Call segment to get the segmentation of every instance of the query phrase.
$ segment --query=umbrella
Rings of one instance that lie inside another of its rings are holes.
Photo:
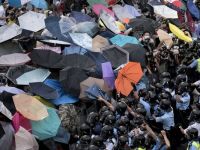
[[[0,140],[5,134],[5,132],[1,124],[0,125]]]
[[[15,140],[16,150],[39,150],[39,146],[34,136],[25,129],[22,127],[20,127],[18,131],[15,135]]]
[[[21,113],[16,112],[13,117],[12,119],[12,123],[14,130],[15,128],[15,133],[16,131],[17,133],[20,128],[20,126],[24,128],[28,131],[30,132],[32,130],[31,127],[30,120],[29,120],[20,114]]]
[[[134,62],[138,62],[140,63],[142,67],[146,67],[146,49],[140,45],[138,44],[127,44],[122,47],[122,48],[128,52],[129,54],[129,61]]]
[[[46,109],[45,105],[44,105],[36,99],[34,97],[24,94],[19,94],[14,96],[13,95],[13,100],[16,108],[18,112],[19,112],[25,117],[28,119],[33,120],[41,120],[47,117],[48,115],[47,109]]]
[[[18,53],[14,53],[12,54],[4,55],[0,57],[0,66],[10,66],[21,65],[26,63],[30,61],[30,59],[28,55],[29,54]]]
[[[70,35],[74,43],[86,49],[87,49],[91,50],[92,48],[92,38],[86,33],[70,33]]]
[[[55,137],[57,133],[61,123],[60,119],[57,114],[55,109],[51,108],[47,108],[47,109],[49,116],[42,120],[38,121],[31,121],[32,128],[32,132],[36,137],[36,138],[40,140],[44,140],[52,137]]]
[[[23,74],[30,71],[34,70],[35,68],[30,66],[24,65],[19,65],[21,66],[11,67],[9,68],[7,73],[6,76],[7,78],[15,84],[17,84],[16,79]]]
[[[143,75],[142,69],[140,65],[140,63],[132,62],[130,62],[122,68],[118,73],[117,79],[115,81],[115,85],[117,92],[122,94],[126,96],[128,96],[133,89],[132,83],[133,84],[137,84],[142,77]]]
[[[5,133],[1,139],[0,140],[0,147],[4,149],[2,150],[13,150],[15,149],[15,145],[14,142],[15,144],[14,137],[14,130],[11,124],[9,123],[0,121],[0,125],[1,125]]]
[[[88,50],[79,46],[75,45],[70,45],[72,46],[66,47],[65,48],[63,52],[64,55],[75,54],[77,54],[84,55]]]
[[[23,94],[26,93],[22,90],[15,87],[5,86],[0,86],[0,93],[2,93],[4,91],[14,94]]]
[[[126,64],[129,60],[129,56],[128,52],[121,48],[115,45],[111,45],[113,46],[110,46],[104,49],[102,49],[103,56],[109,61],[110,61],[113,67],[116,68],[121,65],[124,64]]]
[[[47,100],[53,104],[57,105],[64,104],[76,103],[76,102],[80,100],[75,97],[71,96],[71,95],[66,93],[61,85],[61,83],[59,81],[50,79],[48,79],[44,81],[45,84],[50,87],[56,90],[56,91],[59,96],[57,99]]]
[[[50,50],[59,54],[61,53],[61,47],[54,47],[44,44],[40,42],[38,42],[37,45],[37,47],[33,49],[47,50]],[[41,41],[45,43],[46,39],[45,41]],[[48,42],[50,41],[48,40],[47,40]],[[38,43],[39,43],[39,44],[38,45]]]
[[[51,73],[48,69],[43,69],[40,68],[36,69],[32,71],[27,72],[23,74],[16,79],[18,85],[29,85],[29,83],[39,82],[43,82]]]
[[[118,34],[121,32],[117,25],[115,21],[116,21],[114,17],[107,13],[106,11],[102,10],[100,14],[100,18],[103,23],[107,28],[113,32],[113,33]]]
[[[47,9],[48,7],[48,5],[46,1],[44,0],[31,0],[31,4],[35,6],[37,8],[43,9]]]
[[[171,47],[173,43],[172,38],[168,33],[163,30],[159,29],[157,32],[158,36],[160,41],[165,43],[168,48],[170,48]]]
[[[86,73],[80,68],[70,67],[68,67],[60,71],[60,79],[59,77],[61,84],[66,92],[72,94],[74,96],[79,96],[80,94],[80,82],[81,82],[87,78],[88,77]]]
[[[119,34],[115,36],[110,39],[110,42],[111,40],[112,44],[115,44],[121,47],[128,43],[135,44],[139,44],[139,42],[136,38],[132,36],[128,36],[120,34]]]
[[[86,95],[85,91],[89,88],[95,84],[96,85],[102,90],[105,92],[111,91],[105,86],[107,85],[105,85],[103,80],[102,79],[92,78],[94,77],[90,77],[80,83],[80,87],[81,89],[80,93],[79,98],[83,98],[82,99],[86,97]]]
[[[70,139],[70,133],[66,131],[63,127],[59,127],[57,134],[53,139],[54,139],[54,141],[61,143],[68,144],[68,143]]]
[[[153,5],[154,13],[156,13],[158,15],[162,16],[164,18],[178,18],[178,16],[177,11],[174,10],[164,5],[155,5],[154,7]]]
[[[45,14],[33,12],[34,11],[30,11],[24,14],[19,17],[18,16],[19,25],[20,23],[20,28],[28,30],[35,32],[39,31],[45,28],[45,23],[44,21],[46,17]]]
[[[1,121],[8,120],[8,121],[11,121],[12,120],[12,115],[11,112],[6,108],[6,106],[3,104],[3,102],[0,101],[0,117],[1,119],[0,119]],[[5,117],[6,117],[6,118]],[[4,119],[5,118],[5,119]],[[2,120],[3,119],[3,120]]]
[[[192,38],[185,35],[183,31],[181,30],[176,26],[170,23],[169,22],[169,27],[171,32],[180,39],[186,42],[192,43],[190,42],[192,42]]]
[[[59,40],[40,40],[41,42],[49,44],[60,45],[71,45],[71,43]]]
[[[1,34],[0,39],[0,43],[4,42],[13,38],[21,34],[22,33],[22,29],[17,25],[14,23],[10,25],[5,25],[0,27],[0,36]]]
[[[112,66],[110,62],[108,62],[100,64],[102,65],[103,78],[105,82],[108,86],[110,89],[114,89],[115,88],[114,81],[115,83],[115,78],[114,73],[112,69]]]
[[[115,15],[113,11],[109,9],[105,6],[102,4],[94,4],[92,7],[93,12],[97,15],[99,16],[101,11],[103,10],[109,14],[114,17],[114,15]]]
[[[132,18],[135,18],[141,16],[141,15],[136,8],[131,5],[124,5],[124,10],[125,8],[127,12],[128,11],[132,16]]]
[[[104,0],[87,0],[87,1],[91,7],[95,5],[96,4],[101,4],[107,7],[108,7],[108,3]]]
[[[76,11],[72,11],[70,14],[70,17],[73,17],[76,21],[76,23],[79,23],[87,21],[94,22],[95,20],[96,19],[92,18],[88,15],[81,12]]]
[[[31,1],[32,0],[8,0],[8,2],[9,6],[14,7],[20,7],[25,4]]]
[[[76,25],[76,20],[74,18],[70,17],[62,16],[60,20],[59,19],[59,23],[60,29],[62,34],[69,32],[72,28],[72,27]]]
[[[42,82],[36,82],[34,83],[30,83],[30,86],[31,92],[42,97],[46,99],[55,99],[59,97],[59,96],[55,89],[52,88],[48,86]]]
[[[12,114],[13,116],[16,112],[16,109],[14,104],[12,96],[14,96],[14,94],[4,91],[4,92],[0,94],[0,100],[4,105]],[[8,118],[10,118],[9,116]]]
[[[20,48],[19,44],[13,42],[9,40],[10,41],[8,41],[1,43],[0,44],[0,56],[9,54],[14,53],[18,53],[22,52],[21,48]]]
[[[109,41],[105,38],[99,35],[95,36],[92,40],[92,51],[96,52],[100,52],[101,49],[106,47],[110,45]]]
[[[189,11],[192,15],[194,17],[198,20],[200,19],[200,13],[199,9],[193,2],[193,0],[188,0],[187,3],[187,7]]]
[[[48,107],[55,108],[55,107],[52,103],[47,100],[42,98],[43,97],[38,96],[34,96],[34,98],[35,98],[41,102],[43,104]]]

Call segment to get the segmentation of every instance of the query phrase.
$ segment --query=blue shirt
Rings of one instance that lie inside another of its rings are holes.
[[[180,110],[187,110],[189,108],[190,102],[190,97],[189,93],[186,93],[186,92],[182,94],[181,97],[181,102],[176,102],[176,108]]]
[[[169,129],[174,126],[174,115],[173,110],[169,112],[165,112],[164,115],[160,116],[161,117],[156,117],[156,122],[159,122],[163,124],[163,129],[167,130],[171,130]]]
[[[165,144],[162,144],[161,140],[158,138],[156,139],[156,143],[152,149],[153,150],[167,150],[167,148]]]
[[[194,68],[197,67],[198,63],[197,59],[193,61],[189,66],[190,68]]]
[[[151,107],[150,104],[143,100],[145,99],[141,97],[139,101],[139,103],[143,105],[147,113],[146,112],[146,117],[151,120],[153,120],[153,118],[150,111]]]

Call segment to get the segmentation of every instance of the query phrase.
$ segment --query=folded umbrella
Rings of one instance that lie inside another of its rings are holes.
[[[107,47],[104,49],[102,49],[102,53],[105,58],[109,61],[110,61],[113,67],[116,68],[121,65],[124,64],[126,64],[129,60],[129,56],[128,52],[121,48],[115,45],[110,45],[112,46]]]
[[[68,94],[65,92],[64,91],[64,90],[60,82],[56,80],[50,79],[48,79],[44,81],[45,84],[50,87],[56,90],[56,91],[59,96],[57,99],[47,100],[53,104],[58,105],[64,104],[68,104],[75,103],[79,101],[79,99],[76,99],[78,98],[71,96],[73,95]]]
[[[113,90],[115,88],[114,81],[115,83],[115,78],[114,73],[112,69],[112,66],[110,62],[108,62],[100,64],[102,65],[103,78],[108,87]]]
[[[110,91],[108,87],[105,85],[103,80],[102,79],[92,78],[94,77],[90,77],[80,83],[80,89],[81,89],[80,93],[79,98],[85,98],[86,96],[86,95],[85,91],[89,88],[95,84],[95,85],[99,86],[99,87],[102,91],[106,92]]]
[[[99,35],[95,36],[92,40],[92,51],[96,52],[100,52],[102,48],[104,48],[110,45],[109,41],[105,38]]]
[[[29,54],[18,53],[14,53],[12,54],[4,55],[0,57],[0,66],[12,66],[21,65],[26,63],[30,61],[30,59],[28,55]]]
[[[44,0],[31,0],[31,4],[35,6],[37,8],[44,9],[48,9],[48,5],[46,1]]]
[[[45,28],[45,23],[44,21],[46,17],[45,14],[35,12],[31,11],[28,12],[24,14],[19,17],[18,16],[19,25],[20,23],[20,28],[28,30],[35,32],[37,32]]]
[[[11,67],[9,68],[6,74],[6,77],[15,84],[17,84],[16,79],[23,74],[30,71],[34,70],[36,68],[26,65],[19,65],[21,66]]]
[[[80,94],[80,82],[81,82],[87,78],[88,77],[86,73],[80,68],[70,67],[68,67],[60,71],[60,79],[59,77],[62,86],[63,86],[65,92],[72,94],[73,96],[77,96],[77,98]]]
[[[165,43],[165,44],[168,48],[172,48],[171,47],[173,43],[172,37],[166,32],[163,30],[159,29],[157,32],[158,36],[160,41]]]
[[[120,70],[119,70],[117,78],[115,81],[115,85],[117,92],[123,94],[124,96],[128,96],[133,89],[132,83],[133,84],[137,84],[142,77],[143,75],[142,69],[140,65],[140,63],[133,62],[129,62],[129,63],[124,66],[126,67],[124,67]]]
[[[14,94],[23,94],[26,93],[22,90],[15,87],[5,86],[0,86],[0,93],[2,93],[4,91]]]
[[[77,54],[84,55],[88,50],[79,46],[75,45],[70,45],[72,46],[66,47],[65,48],[63,52],[64,55],[75,54]]]
[[[19,112],[25,117],[28,119],[33,120],[42,120],[47,117],[48,117],[48,115],[47,108],[43,104],[33,97],[25,94],[19,94],[14,96],[13,95],[13,100],[16,108],[18,112]]]
[[[45,119],[38,121],[31,121],[32,128],[32,132],[36,137],[36,138],[40,140],[44,140],[52,137],[55,137],[57,133],[61,123],[60,119],[57,114],[55,109],[51,108],[47,108],[48,113],[49,115]]]
[[[168,18],[178,18],[178,16],[177,11],[174,10],[164,5],[155,5],[154,7],[153,5],[154,13],[162,17],[167,19]]]
[[[18,85],[29,85],[29,83],[39,82],[43,82],[51,73],[48,69],[43,69],[40,68],[36,69],[32,71],[27,72],[23,74],[16,79]]]
[[[1,34],[0,39],[0,43],[4,42],[13,38],[21,34],[22,33],[22,29],[17,25],[14,23],[10,25],[5,25],[0,27],[0,36]]]
[[[46,99],[57,99],[59,96],[55,89],[52,88],[48,86],[42,82],[34,82],[36,83],[32,83],[28,84],[30,85],[30,88],[31,92],[42,97]]]
[[[92,7],[92,9],[95,14],[99,16],[101,11],[103,10],[107,12],[109,14],[114,17],[114,15],[115,15],[113,11],[109,9],[105,6],[102,4],[101,4],[97,3],[99,4],[94,4]]]
[[[122,48],[128,52],[129,54],[129,61],[134,62],[138,62],[140,63],[142,67],[146,67],[146,49],[140,45],[138,44],[127,44],[122,47]]]
[[[16,150],[39,150],[39,146],[35,138],[32,134],[22,127],[20,127],[18,131],[15,135],[15,142]]]
[[[139,44],[139,42],[136,38],[132,36],[128,36],[120,34],[119,34],[115,36],[110,39],[110,42],[111,40],[112,44],[115,44],[121,47],[128,43],[133,44]]]

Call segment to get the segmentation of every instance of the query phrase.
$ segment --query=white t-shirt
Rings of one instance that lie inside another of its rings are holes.
[[[0,17],[5,17],[5,10],[3,6],[1,4],[0,9]],[[0,20],[0,25],[2,26],[6,24],[6,21],[1,19]]]

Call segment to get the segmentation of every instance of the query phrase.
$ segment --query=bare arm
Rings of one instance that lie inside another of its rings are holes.
[[[150,134],[154,140],[157,140],[158,137],[157,136],[153,130],[146,124],[143,125]]]
[[[102,102],[107,106],[108,106],[110,110],[114,112],[115,110],[115,109],[112,104],[107,101],[101,97],[99,97],[98,100]]]
[[[165,131],[163,130],[162,129],[161,133],[164,139],[165,143],[167,147],[168,150],[171,146],[170,143],[170,142],[167,136]]]

